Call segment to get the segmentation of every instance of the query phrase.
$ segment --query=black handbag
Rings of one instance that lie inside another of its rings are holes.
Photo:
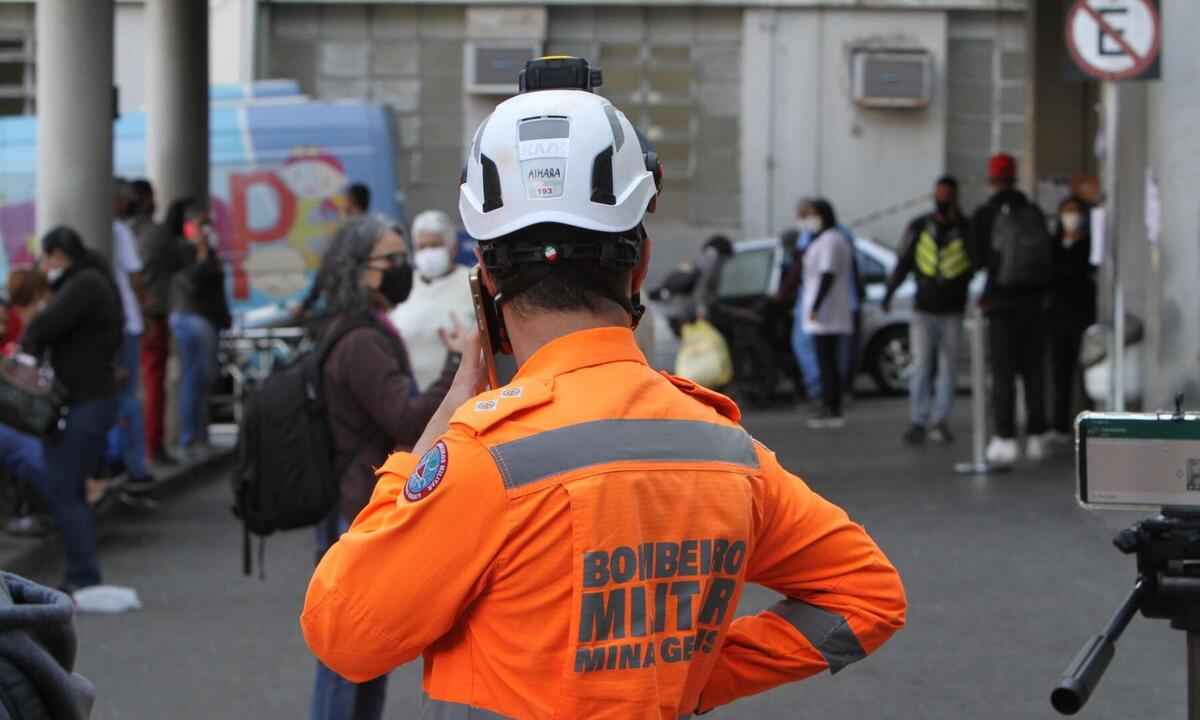
[[[5,358],[0,361],[0,423],[20,431],[39,437],[45,437],[58,430],[65,416],[66,406],[66,391],[64,386],[56,380],[53,371],[47,366],[38,366],[29,356],[21,358]]]

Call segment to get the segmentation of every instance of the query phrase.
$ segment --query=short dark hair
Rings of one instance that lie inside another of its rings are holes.
[[[809,201],[809,205],[821,219],[824,229],[828,229],[837,227],[838,221],[835,210],[830,202],[824,198],[814,198]]]
[[[957,192],[959,188],[959,181],[952,175],[947,174],[940,176],[934,186],[947,186]]]
[[[501,295],[517,291],[511,300],[511,306],[518,314],[527,315],[542,312],[603,311],[616,304],[629,311],[627,295],[632,266],[600,261],[595,259],[581,260],[564,259],[554,264],[530,263],[515,265],[511,269],[491,268]],[[619,242],[619,235],[552,223],[540,223],[492,241],[496,246],[565,248],[570,245],[596,245],[607,242]]]
[[[722,234],[715,234],[708,239],[704,245],[705,250],[711,248],[716,250],[719,254],[725,257],[731,257],[734,252],[733,244],[727,236]]]
[[[356,182],[349,185],[346,190],[346,195],[352,205],[362,213],[366,213],[369,209],[371,196],[370,189],[364,183]]]

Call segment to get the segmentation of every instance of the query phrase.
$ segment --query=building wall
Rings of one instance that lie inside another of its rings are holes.
[[[1021,15],[1013,13],[954,12],[949,15],[947,67],[947,95],[948,111],[946,135],[947,156],[945,169],[960,180],[960,202],[969,212],[986,200],[990,193],[986,178],[987,161],[992,154],[1003,151],[1014,156],[1021,167],[1026,159],[1027,66],[1024,23]],[[1034,177],[1028,171],[1022,177]]]
[[[735,8],[690,7],[668,8],[596,8],[588,6],[550,6],[546,52],[590,57],[604,72],[606,84],[599,89],[648,135],[664,164],[664,190],[655,215],[648,217],[647,228],[656,240],[654,272],[660,274],[696,251],[700,243],[714,232],[737,232],[741,223],[740,117],[745,115],[740,103],[742,36],[742,10]]]
[[[268,44],[258,77],[295,77],[306,92],[320,99],[365,98],[390,105],[397,115],[398,179],[411,213],[430,207],[453,212],[457,206],[457,187],[464,149],[477,123],[503,96],[472,95],[463,88],[464,43],[519,17],[527,17],[521,32],[549,53],[563,52],[590,57],[604,70],[608,82],[601,89],[654,141],[666,167],[666,188],[658,213],[647,222],[658,243],[661,268],[690,253],[703,235],[719,230],[736,231],[741,221],[741,179],[738,171],[740,106],[741,10],[734,8],[606,8],[601,11],[582,5],[496,10],[453,5],[269,4]]]
[[[748,236],[774,235],[793,222],[797,198],[810,195],[828,196],[844,223],[916,200],[924,208],[923,195],[929,192],[936,177],[945,170],[947,101],[945,89],[947,20],[945,12],[876,11],[872,10],[751,9],[745,12],[743,49],[742,123],[743,227]],[[849,55],[854,48],[862,46],[923,48],[933,55],[935,79],[932,103],[925,109],[864,109],[851,100]],[[904,208],[857,226],[857,232],[894,244],[915,208]]]
[[[271,5],[266,21],[269,25],[265,64],[256,71],[260,78],[295,78],[312,97],[330,100],[348,98],[367,99],[389,105],[396,115],[397,179],[410,214],[431,208],[454,212],[457,206],[457,182],[461,171],[463,147],[463,45],[466,34],[466,8],[461,6],[321,4]]]
[[[1200,114],[1200,95],[1196,88],[1196,78],[1200,76],[1200,55],[1195,51],[1194,28],[1200,27],[1200,4],[1189,0],[1164,0],[1163,7],[1162,79],[1146,91],[1147,102],[1158,106],[1149,116],[1154,122],[1151,133],[1156,135],[1152,165],[1160,176],[1163,229],[1161,256],[1151,269],[1153,279],[1149,284],[1158,296],[1149,305],[1157,316],[1152,324],[1156,334],[1149,338],[1152,364],[1147,402],[1151,408],[1170,407],[1174,393],[1184,392],[1186,407],[1194,410],[1200,403],[1200,283],[1200,218],[1196,197],[1196,170],[1200,165],[1200,135],[1194,126]]]

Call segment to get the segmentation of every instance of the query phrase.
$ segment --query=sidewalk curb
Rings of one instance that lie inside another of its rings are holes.
[[[62,546],[57,533],[38,539],[19,539],[9,538],[0,548],[0,568],[19,575],[29,576],[55,562],[54,557],[62,552]],[[163,478],[155,492],[155,498],[162,501],[179,494],[232,463],[235,458],[235,450],[231,448],[221,448],[199,462],[163,474]],[[104,507],[97,515],[97,534],[101,535],[105,526],[118,520],[126,509],[121,503],[115,502]]]

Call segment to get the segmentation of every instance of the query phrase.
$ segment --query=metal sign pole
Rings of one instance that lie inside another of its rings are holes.
[[[1120,92],[1118,83],[1109,81],[1103,84],[1105,116],[1104,174],[1105,198],[1105,236],[1108,247],[1108,261],[1110,265],[1112,329],[1109,357],[1110,380],[1108,409],[1114,412],[1123,412],[1125,408],[1124,367],[1124,346],[1125,324],[1124,301],[1119,258],[1119,185],[1118,181],[1119,157]]]
[[[986,346],[985,341],[986,319],[978,309],[973,309],[966,323],[970,344],[971,383],[972,393],[972,456],[971,461],[956,464],[954,469],[958,474],[985,475],[997,469],[990,466],[986,460],[987,412],[985,361]]]

